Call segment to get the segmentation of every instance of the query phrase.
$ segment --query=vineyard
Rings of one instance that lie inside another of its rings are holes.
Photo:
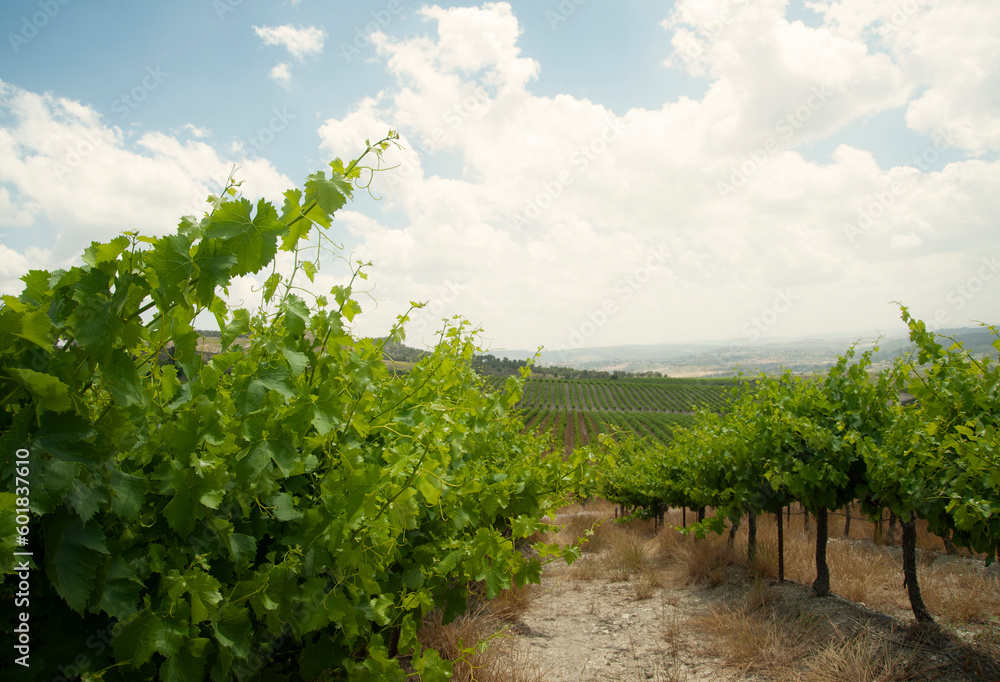
[[[585,380],[533,379],[528,381],[518,407],[524,409],[537,408],[606,411],[685,413],[690,414],[699,409],[718,409],[724,402],[725,391],[734,385],[730,379],[696,379],[644,378],[639,379],[605,380]]]
[[[873,349],[856,358],[852,348],[824,376],[762,376],[739,392],[731,393],[723,411],[702,411],[688,428],[676,432],[669,445],[629,439],[602,442],[614,460],[603,495],[641,517],[660,517],[668,507],[701,509],[692,532],[701,535],[747,524],[749,554],[754,554],[757,514],[776,514],[779,580],[783,579],[783,510],[796,503],[815,517],[817,526],[814,592],[821,597],[830,592],[830,575],[826,555],[829,513],[856,503],[868,517],[881,518],[886,511],[899,520],[902,531],[902,568],[913,613],[919,622],[933,621],[920,596],[915,549],[916,520],[923,519],[932,533],[991,562],[1000,554],[1000,367],[992,357],[977,359],[950,339],[937,337],[903,307],[901,312],[916,350],[881,372],[870,372]],[[704,518],[710,507],[715,516]]]
[[[395,137],[392,133],[346,166],[339,158],[286,195],[280,211],[264,200],[252,205],[230,185],[202,218],[184,217],[175,234],[154,238],[131,232],[86,249],[80,267],[26,273],[21,296],[3,296],[0,317],[0,530],[4,638],[24,647],[26,679],[55,679],[70,661],[91,679],[230,680],[268,679],[445,680],[454,665],[418,638],[426,619],[456,620],[478,597],[487,600],[539,581],[544,563],[580,557],[580,547],[539,540],[566,499],[600,494],[639,517],[661,517],[667,507],[715,511],[689,528],[696,536],[745,523],[753,553],[757,514],[776,514],[780,580],[782,576],[782,511],[796,504],[816,518],[816,595],[829,594],[828,514],[851,505],[874,518],[889,510],[900,523],[907,590],[918,621],[932,619],[920,600],[914,546],[915,521],[922,518],[930,531],[992,562],[1000,546],[1000,371],[995,360],[973,358],[958,345],[945,345],[902,309],[918,353],[881,372],[871,372],[871,350],[856,360],[851,350],[824,377],[760,376],[749,382],[663,378],[575,379],[484,378],[472,367],[478,333],[459,320],[442,328],[435,347],[401,371],[385,360],[385,347],[405,340],[407,312],[383,339],[353,337],[352,323],[362,312],[354,285],[367,277],[365,263],[348,263],[351,275],[320,296],[294,284],[315,279],[322,253],[338,253],[322,232]],[[238,277],[269,270],[255,311],[231,307],[224,296]],[[217,353],[206,358],[193,322],[201,313],[214,315],[220,330]],[[285,274],[274,266],[280,250],[294,266]],[[455,656],[465,658],[480,647],[468,640]],[[917,401],[903,405],[903,390]]]
[[[575,448],[597,442],[597,434],[621,431],[662,443],[670,443],[676,428],[692,425],[697,409],[718,410],[724,406],[727,394],[735,385],[731,379],[712,379],[636,378],[615,380],[585,379],[571,380],[533,377],[526,381],[522,397],[517,404],[526,427],[539,435],[549,435],[555,448],[561,447],[567,454]],[[495,377],[488,380],[495,389],[502,390],[502,380]]]

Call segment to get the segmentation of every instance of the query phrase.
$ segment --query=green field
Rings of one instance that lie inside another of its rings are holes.
[[[735,385],[729,379],[653,378],[599,379],[556,379],[547,377],[533,378],[527,381],[522,399],[517,406],[527,427],[540,434],[548,433],[568,453],[575,447],[586,445],[596,439],[597,434],[622,429],[643,437],[668,442],[674,429],[685,426],[693,421],[695,411],[701,409],[720,410],[726,392]],[[503,379],[495,378],[489,380],[495,388],[502,389]]]

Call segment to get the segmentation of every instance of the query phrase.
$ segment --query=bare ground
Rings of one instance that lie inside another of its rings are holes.
[[[745,567],[729,565],[705,579],[693,584],[670,555],[686,551],[681,544],[667,545],[660,539],[621,534],[610,523],[607,531],[596,536],[593,549],[574,565],[552,564],[546,568],[541,585],[511,628],[519,667],[532,671],[531,679],[559,681],[676,680],[1000,680],[1000,669],[994,659],[953,636],[918,628],[902,614],[889,615],[837,596],[817,598],[806,585],[749,577]],[[593,511],[575,511],[556,520],[563,523],[590,525],[602,515]]]
[[[603,579],[584,581],[568,580],[565,567],[548,571],[543,579],[542,592],[521,616],[517,630],[528,651],[528,658],[544,673],[544,679],[553,681],[626,680],[719,680],[717,660],[695,653],[694,638],[685,632],[684,623],[704,610],[704,600],[692,590],[659,588],[650,599],[636,600],[634,587],[628,582],[613,582]]]

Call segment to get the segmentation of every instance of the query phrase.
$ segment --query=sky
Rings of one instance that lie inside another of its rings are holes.
[[[407,343],[431,344],[444,319],[458,314],[482,329],[481,340],[490,351],[724,340],[741,346],[809,336],[871,336],[903,330],[897,301],[935,328],[1000,322],[1000,4],[992,0],[560,0],[423,4],[401,0],[354,3],[313,0],[181,0],[168,3],[96,3],[79,0],[5,0],[0,7],[0,294],[19,294],[27,269],[72,267],[86,246],[134,229],[153,236],[173,233],[181,216],[204,213],[206,195],[219,191],[235,165],[244,197],[274,200],[337,157],[350,161],[392,128],[400,133],[400,148],[385,153],[385,169],[338,214],[327,235],[343,247],[343,258],[324,257],[313,289],[321,295],[350,276],[345,260],[372,261],[354,330],[360,335],[383,335],[413,300],[428,303],[409,317]],[[261,277],[246,277],[229,287],[229,303],[254,307]]]

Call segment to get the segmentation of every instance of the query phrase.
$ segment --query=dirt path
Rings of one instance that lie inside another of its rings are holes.
[[[643,681],[669,682],[709,680],[847,680],[868,679],[1000,680],[1000,668],[994,658],[984,659],[966,647],[928,633],[915,633],[905,621],[835,595],[817,598],[808,586],[790,582],[779,586],[772,579],[747,583],[745,574],[731,565],[709,582],[717,586],[690,585],[672,559],[685,550],[680,544],[667,544],[662,535],[653,538],[609,524],[593,537],[590,550],[573,567],[557,562],[546,567],[542,579],[512,628],[523,663],[534,671],[524,679],[551,681]],[[591,526],[602,514],[590,510],[561,515],[558,520],[576,533]]]
[[[541,583],[517,621],[518,645],[546,682],[581,681],[653,680],[660,682],[738,679],[700,646],[689,620],[706,615],[710,602],[717,598],[704,589],[675,585],[661,566],[650,565],[648,555],[656,549],[640,543],[630,549],[643,557],[629,570],[619,565],[623,557],[627,562],[630,548],[611,548],[608,537],[627,538],[609,526],[590,542],[583,558],[570,567],[559,561],[546,566]],[[607,518],[608,511],[581,511],[560,515],[558,522],[578,525],[574,532]]]
[[[551,571],[543,580],[541,591],[520,619],[520,633],[531,658],[544,673],[544,679],[554,681],[658,680],[714,680],[727,678],[719,675],[713,660],[695,655],[684,624],[691,616],[704,612],[704,605],[691,590],[655,588],[653,596],[637,601],[635,588],[631,582],[612,582],[602,579],[586,581],[568,580],[564,566],[562,571]]]

